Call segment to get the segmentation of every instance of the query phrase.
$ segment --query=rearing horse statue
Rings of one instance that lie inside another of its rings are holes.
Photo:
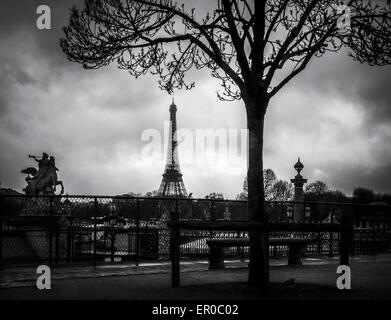
[[[24,190],[26,194],[38,195],[41,194],[54,194],[56,190],[56,186],[60,184],[61,188],[60,194],[64,194],[64,187],[62,181],[58,180],[57,173],[56,171],[58,170],[55,165],[54,158],[50,156],[50,161],[48,161],[44,169],[41,166],[38,172],[33,166],[21,171],[28,175],[26,179],[27,185]],[[37,160],[35,156],[29,156],[35,159],[39,164],[41,160]]]

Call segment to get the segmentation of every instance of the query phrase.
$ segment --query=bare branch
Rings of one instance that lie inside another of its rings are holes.
[[[159,86],[171,93],[174,89],[193,88],[194,82],[187,82],[185,75],[193,68],[209,68],[212,76],[221,81],[222,90],[218,94],[219,98],[225,100],[243,99],[248,102],[271,98],[299,73],[304,70],[312,58],[321,56],[327,52],[337,52],[343,47],[351,48],[349,54],[356,60],[374,65],[391,65],[391,28],[390,5],[380,5],[374,1],[349,0],[348,4],[352,13],[350,34],[345,35],[338,33],[337,22],[340,17],[335,0],[269,0],[265,1],[237,0],[217,0],[217,9],[201,18],[196,15],[194,9],[189,11],[170,0],[86,0],[85,10],[72,9],[69,24],[64,28],[65,36],[60,43],[69,60],[78,62],[88,69],[100,68],[116,61],[120,67],[136,77],[150,72],[159,76]],[[279,84],[274,83],[279,77],[280,71],[285,76]]]

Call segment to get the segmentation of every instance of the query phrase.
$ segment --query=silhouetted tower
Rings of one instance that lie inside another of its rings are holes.
[[[173,101],[169,109],[170,113],[169,143],[168,144],[167,157],[165,169],[160,187],[158,191],[158,196],[176,196],[178,197],[187,196],[187,192],[183,182],[182,175],[180,171],[179,159],[178,154],[177,135],[176,114],[177,108]]]

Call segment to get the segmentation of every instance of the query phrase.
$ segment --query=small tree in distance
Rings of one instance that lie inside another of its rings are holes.
[[[136,77],[150,72],[158,76],[160,87],[171,93],[174,89],[191,88],[195,85],[184,78],[189,69],[209,68],[212,76],[221,81],[222,90],[218,95],[221,100],[243,100],[247,119],[247,127],[249,132],[248,165],[248,201],[249,219],[253,222],[265,222],[263,174],[263,142],[264,120],[269,103],[293,78],[305,69],[311,59],[323,56],[325,52],[337,52],[343,47],[350,48],[349,54],[356,60],[374,65],[389,65],[391,61],[391,25],[390,6],[380,1],[360,0],[346,1],[352,13],[350,34],[344,36],[339,32],[338,23],[343,11],[339,12],[336,0],[217,0],[214,10],[201,17],[196,17],[195,11],[170,0],[85,0],[85,10],[72,9],[69,25],[64,28],[65,36],[59,43],[69,60],[82,64],[86,69],[94,69],[116,62],[118,66]],[[267,233],[250,232],[249,284],[267,289],[269,280],[268,241]]]
[[[328,190],[329,189],[326,183],[322,181],[318,180],[317,181],[308,183],[305,187],[304,189],[305,193],[311,193],[319,197],[325,194]]]
[[[318,180],[317,181],[308,183],[304,189],[304,200],[307,201],[330,202],[338,202],[342,203],[347,202],[351,202],[351,198],[349,198],[346,194],[339,190],[333,190],[329,188],[325,182]]]
[[[272,169],[269,168],[264,170],[263,169],[265,201],[288,201],[293,199],[293,193],[294,193],[292,184],[286,181],[277,179],[277,177]],[[243,191],[237,195],[236,200],[248,200],[248,181],[246,176],[243,183]]]

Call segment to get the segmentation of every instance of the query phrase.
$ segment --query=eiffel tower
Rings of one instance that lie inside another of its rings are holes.
[[[169,109],[170,113],[169,141],[168,145],[166,165],[162,181],[159,188],[157,196],[166,197],[187,197],[187,193],[182,177],[180,170],[179,160],[178,156],[177,143],[177,136],[176,132],[177,128],[176,123],[176,115],[177,107],[173,100],[171,105]]]

